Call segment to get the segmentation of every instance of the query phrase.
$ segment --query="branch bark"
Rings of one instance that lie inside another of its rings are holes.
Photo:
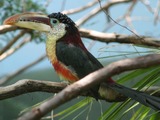
[[[142,36],[142,37],[133,36],[123,35],[118,34],[114,33],[105,33],[92,30],[84,29],[79,29],[80,32],[82,37],[89,38],[93,40],[97,40],[103,42],[109,43],[112,42],[125,43],[129,44],[142,45],[154,47],[160,47],[160,40],[158,39],[156,40],[155,38],[147,37]]]
[[[67,10],[62,11],[62,13],[67,14],[67,15],[76,13],[86,10],[86,9],[91,7],[95,5],[95,4],[99,2],[97,0],[93,0],[95,1],[92,1],[88,3],[84,6],[78,8]]]
[[[11,85],[3,87],[0,87],[0,100],[6,99],[20,95],[28,93],[33,92],[39,91],[44,92],[56,93],[60,91],[68,85],[66,83],[62,83],[47,81],[33,80],[27,79],[23,79],[25,80],[21,80]]]
[[[18,27],[9,25],[0,25],[0,34],[4,34],[4,33],[16,30]]]
[[[78,26],[82,25],[90,19],[95,16],[103,10],[107,11],[111,6],[124,3],[132,2],[132,0],[112,0],[106,3],[106,4],[101,7],[103,8],[99,7],[95,8],[92,10],[90,10],[92,11],[88,13],[88,14],[81,18],[77,21],[76,22],[77,26]]]
[[[81,92],[85,91],[90,88],[97,84],[104,81],[114,75],[121,73],[125,71],[143,68],[152,67],[150,66],[160,65],[160,54],[151,54],[153,55],[149,55],[141,57],[137,57],[137,58],[121,60],[117,62],[112,63],[106,67],[103,68],[88,75],[82,79],[68,86],[60,92],[55,96],[47,101],[43,103],[39,106],[26,113],[22,116],[17,119],[20,120],[38,120],[52,110],[56,108],[70,100],[78,96]]]
[[[44,92],[53,93],[57,93],[64,89],[64,88],[68,86],[68,84],[64,82],[55,82],[43,80],[44,81],[40,80],[24,79],[22,79],[15,83],[14,84],[3,87],[0,87],[0,100],[2,100],[15,97],[21,95],[28,93],[35,92]],[[149,87],[144,87],[141,91],[145,92],[149,94],[155,93],[152,95],[159,97],[160,97],[160,90],[159,92],[160,87],[158,86],[153,86]],[[105,100],[111,102],[121,102],[126,100],[128,98],[124,96],[123,95],[123,99],[116,99],[112,101],[110,99],[108,100],[100,97],[97,99],[101,100]],[[88,96],[93,97],[90,93],[84,92],[79,95],[84,96]],[[156,93],[153,92],[157,91],[156,92]]]
[[[153,47],[160,47],[160,39],[157,39],[155,38],[142,36],[138,37],[134,35],[131,36],[118,34],[114,33],[105,33],[92,30],[86,29],[80,28],[82,29],[79,29],[81,36],[87,38],[94,40],[96,40],[102,42],[108,43],[112,42],[123,43],[129,44],[142,45]],[[8,24],[7,27],[3,27],[4,29],[0,29],[0,34],[2,33],[7,32],[8,29],[10,31],[12,31],[14,27],[15,26],[9,26],[8,28]],[[5,26],[6,26],[6,25],[2,25]],[[21,28],[16,28],[19,29]],[[5,29],[6,29],[7,29],[6,31]]]

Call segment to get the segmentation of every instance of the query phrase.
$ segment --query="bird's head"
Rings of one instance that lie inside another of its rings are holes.
[[[47,16],[47,15],[40,13],[25,13],[14,15],[8,18],[4,21],[4,24],[11,25],[19,26],[20,27],[24,28],[33,29],[41,32],[45,32],[49,38],[56,38],[57,41],[66,35],[74,34],[73,33],[73,32],[78,33],[78,29],[76,27],[74,22],[68,17],[66,15],[59,12],[57,13],[53,13]]]

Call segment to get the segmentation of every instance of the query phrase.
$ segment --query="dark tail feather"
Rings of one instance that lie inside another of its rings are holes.
[[[149,107],[155,110],[160,110],[160,98],[153,96],[150,95],[146,93],[134,90],[126,87],[119,84],[113,83],[112,82],[109,86],[109,87],[118,92],[124,95],[125,96],[126,96],[139,102],[144,105]]]

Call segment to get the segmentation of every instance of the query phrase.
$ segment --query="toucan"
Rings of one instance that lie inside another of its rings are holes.
[[[75,23],[66,15],[60,12],[47,15],[40,13],[29,12],[27,13],[23,13],[14,15],[8,18],[4,21],[4,24],[11,25],[19,26],[19,27],[31,29],[46,33],[47,38],[46,43],[46,52],[48,57],[56,72],[60,77],[62,79],[69,81],[69,83],[72,83],[77,81],[89,74],[99,69],[103,68],[102,64],[87,50],[82,41],[80,35],[79,31]],[[88,92],[92,94],[95,99],[97,99],[100,97],[114,99],[115,94],[113,93],[119,93],[138,102],[155,110],[160,110],[160,98],[153,96],[150,95],[146,93],[135,90],[132,89],[124,86],[117,83],[111,78],[104,80],[105,82],[99,84],[94,86],[93,87],[88,89]],[[110,89],[111,89],[116,92],[114,92],[110,93]]]

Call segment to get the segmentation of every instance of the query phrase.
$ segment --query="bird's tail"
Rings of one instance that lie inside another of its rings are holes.
[[[108,90],[110,89],[114,90],[111,93],[114,91],[114,95],[116,93],[118,94],[119,93],[125,96],[137,101],[142,104],[151,108],[155,110],[160,110],[160,98],[158,97],[152,96],[146,93],[131,89],[116,83],[112,83],[108,84],[106,82],[104,86],[104,83],[103,86],[101,86],[103,89],[103,96],[105,96],[104,93],[105,93],[104,91],[104,87],[105,85],[107,95],[109,96],[107,97],[112,96],[107,94]],[[112,90],[109,91],[110,92]]]

